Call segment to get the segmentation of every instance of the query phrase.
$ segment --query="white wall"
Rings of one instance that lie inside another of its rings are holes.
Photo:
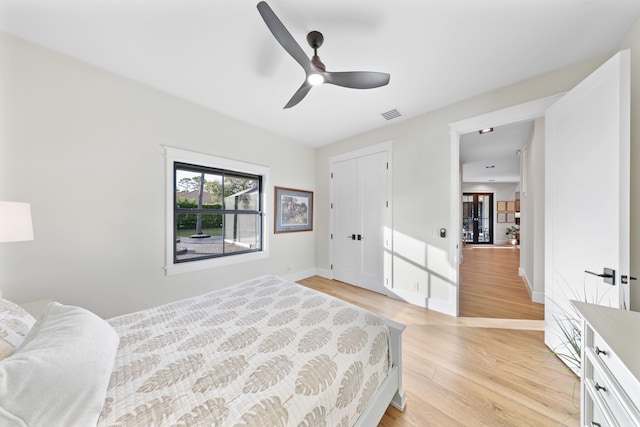
[[[506,229],[516,224],[504,222],[500,224],[497,220],[497,201],[515,201],[516,197],[516,190],[518,186],[518,183],[466,183],[462,182],[462,193],[491,193],[494,195],[493,200],[493,220],[494,224],[493,235],[493,240],[494,244],[504,244],[507,242]]]
[[[544,118],[540,118],[535,121],[532,135],[522,152],[522,162],[523,182],[521,186],[521,261],[520,272],[531,291],[533,301],[544,303],[544,178]]]
[[[437,230],[442,227],[450,229],[451,207],[451,169],[449,124],[465,119],[566,91],[583,79],[607,59],[609,55],[578,64],[476,97],[433,112],[399,122],[319,149],[317,154],[316,179],[317,195],[317,267],[328,272],[330,261],[329,241],[328,174],[328,157],[380,142],[393,141],[393,223],[395,235],[412,244],[398,248],[394,240],[394,253],[407,249],[424,254],[422,263],[400,263],[394,264],[394,280],[399,277],[407,277],[424,282],[426,286],[420,286],[420,293],[430,303],[448,302],[456,279],[454,261],[457,255],[450,252],[449,237],[443,239],[438,236]],[[410,283],[393,283],[399,288],[410,291]],[[398,253],[396,259],[402,259],[404,254]],[[410,269],[409,273],[398,270]]]
[[[638,120],[640,112],[640,20],[638,20],[620,45],[619,50],[631,49],[631,156],[631,214],[630,259],[631,275],[640,278],[640,223],[638,219],[640,215],[640,170],[638,166],[640,162],[640,120]],[[640,311],[640,281],[631,281],[631,310]]]
[[[163,145],[171,146],[271,167],[271,182],[267,194],[272,195],[274,185],[315,191],[315,151],[162,92],[4,34],[0,36],[0,200],[31,202],[35,241],[0,244],[0,286],[4,297],[20,303],[50,297],[64,303],[84,306],[103,316],[110,316],[189,296],[264,274],[293,275],[315,270],[315,232],[273,234],[273,225],[269,227],[271,255],[269,259],[251,263],[167,277],[162,273],[165,254],[165,186]],[[271,210],[274,197],[268,196],[266,202]]]
[[[401,121],[314,151],[211,111],[64,56],[3,34],[0,39],[0,199],[32,202],[36,241],[0,245],[0,286],[7,298],[20,302],[53,297],[65,303],[83,305],[106,317],[220,287],[257,275],[271,273],[285,275],[314,270],[329,271],[328,157],[380,142],[394,141],[393,209],[395,234],[424,252],[424,263],[407,267],[425,286],[420,286],[426,299],[447,299],[454,281],[448,238],[438,238],[438,228],[449,228],[451,213],[449,123],[565,91],[573,87],[611,55],[607,55],[510,86],[417,117]],[[164,244],[164,170],[161,145],[168,145],[270,166],[273,185],[315,190],[315,232],[271,235],[271,259],[250,264],[170,277],[163,276]],[[639,20],[619,48],[632,48],[632,118],[640,111],[640,26]],[[631,220],[631,275],[640,276],[640,226]],[[640,217],[640,170],[632,168],[631,219]],[[640,164],[640,122],[632,120],[631,164]],[[632,309],[640,310],[640,285],[632,281]]]

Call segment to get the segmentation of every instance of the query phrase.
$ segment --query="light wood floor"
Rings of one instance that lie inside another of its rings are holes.
[[[407,405],[403,413],[389,406],[379,426],[383,427],[428,426],[537,426],[579,425],[579,380],[543,345],[543,332],[539,330],[539,321],[480,318],[456,318],[425,309],[347,284],[315,276],[298,282],[303,285],[334,296],[406,325],[403,337],[403,380],[407,395]]]
[[[463,250],[463,261],[460,265],[460,281],[459,308],[460,316],[514,319],[525,319],[540,320],[544,319],[544,305],[532,302],[530,293],[522,278],[518,275],[520,252],[519,247],[512,247],[485,245],[466,245]]]

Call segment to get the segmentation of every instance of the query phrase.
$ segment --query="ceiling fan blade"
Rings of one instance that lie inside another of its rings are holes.
[[[266,2],[262,1],[258,3],[257,7],[265,23],[276,39],[281,45],[303,68],[307,74],[312,71],[309,57],[305,54],[303,50]]]
[[[380,87],[388,84],[390,79],[390,74],[385,73],[366,71],[356,71],[352,72],[328,72],[324,73],[325,81],[327,83],[350,88],[362,89],[366,89]]]
[[[296,105],[306,96],[313,86],[307,82],[306,78],[302,85],[296,92],[289,101],[284,107],[284,109],[290,108]]]

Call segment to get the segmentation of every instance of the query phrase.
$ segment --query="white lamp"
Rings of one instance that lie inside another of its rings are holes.
[[[30,204],[28,203],[0,201],[0,242],[12,242],[34,240]]]

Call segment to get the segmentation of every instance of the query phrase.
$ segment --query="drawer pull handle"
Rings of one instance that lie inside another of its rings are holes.
[[[602,350],[597,346],[596,345],[595,350],[596,355],[598,355],[602,354],[606,356],[608,354],[606,350]]]
[[[598,385],[600,384],[596,382],[594,386],[597,391],[603,390],[602,391],[606,392],[607,390],[604,386]]]
[[[601,424],[597,422],[593,421],[591,423],[592,427],[601,427]]]

